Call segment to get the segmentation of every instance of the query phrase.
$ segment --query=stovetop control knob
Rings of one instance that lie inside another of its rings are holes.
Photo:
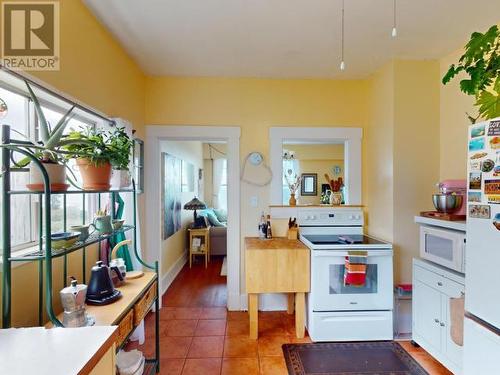
[[[350,215],[349,218],[350,220],[354,220],[355,218],[355,216],[354,215]]]

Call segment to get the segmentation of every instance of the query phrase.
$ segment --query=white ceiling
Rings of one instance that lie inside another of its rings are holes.
[[[344,72],[339,71],[340,55],[340,28],[341,0],[83,0],[90,9],[115,36],[146,73],[153,75],[165,75],[300,78],[324,77],[333,78],[363,78],[392,58],[411,59],[432,59],[441,57],[463,45],[472,31],[482,31],[500,21],[500,0],[398,0],[398,35],[396,39],[391,38],[393,0],[345,0],[345,59],[347,67]]]

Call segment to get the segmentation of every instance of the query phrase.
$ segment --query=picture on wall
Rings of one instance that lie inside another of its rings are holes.
[[[181,229],[181,212],[182,208],[181,195],[181,189],[182,185],[181,176],[181,160],[167,153],[162,153],[162,179],[163,183],[162,192],[162,197],[163,239],[165,240]]]

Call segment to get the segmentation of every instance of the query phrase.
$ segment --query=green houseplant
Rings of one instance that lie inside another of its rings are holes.
[[[48,174],[52,191],[62,191],[67,190],[69,186],[66,182],[66,170],[65,159],[61,155],[61,149],[66,146],[72,143],[72,141],[65,139],[63,135],[66,126],[73,116],[73,112],[74,106],[69,109],[53,128],[52,128],[46,118],[40,103],[29,83],[25,82],[37,116],[39,128],[39,141],[32,141],[32,145],[26,146],[42,163]],[[30,164],[30,182],[27,186],[28,189],[38,191],[43,190],[44,183],[42,175],[36,166]],[[19,167],[25,167],[29,165],[31,160],[26,157],[15,163]]]
[[[111,134],[109,140],[109,144],[108,146],[113,155],[111,162],[113,170],[111,183],[113,187],[120,188],[125,188],[130,186],[131,182],[131,176],[129,170],[130,159],[133,142],[126,132],[125,127],[116,127]]]
[[[460,81],[460,89],[464,94],[475,96],[475,104],[478,108],[478,117],[474,118],[468,114],[469,119],[474,123],[479,117],[486,119],[490,119],[500,116],[500,32],[497,25],[493,25],[484,34],[479,32],[474,32],[465,47],[465,52],[460,58],[458,64],[452,64],[442,79],[443,85],[449,82],[460,73],[463,72],[468,76]]]
[[[80,129],[80,131],[72,130],[69,134],[67,138],[71,143],[64,147],[68,158],[76,158],[78,168],[83,180],[83,188],[86,190],[107,190],[110,188],[111,170],[111,161],[114,160],[115,155],[109,146],[109,134],[102,130],[92,127]]]

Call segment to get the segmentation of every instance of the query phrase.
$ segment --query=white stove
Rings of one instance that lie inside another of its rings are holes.
[[[307,327],[312,341],[346,341],[393,340],[393,253],[391,244],[363,234],[363,214],[361,209],[353,208],[312,208],[299,212],[300,240],[311,249],[311,290],[307,298]],[[366,280],[362,286],[344,285],[345,260],[351,250],[363,250],[367,252]]]

